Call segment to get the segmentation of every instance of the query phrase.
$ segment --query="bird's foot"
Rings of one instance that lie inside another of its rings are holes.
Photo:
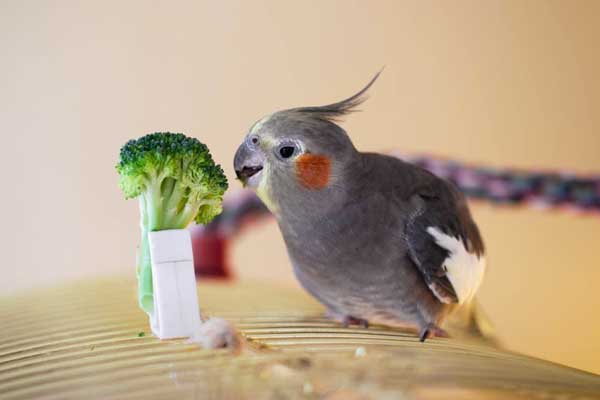
[[[342,326],[346,328],[347,327],[351,325],[358,325],[366,329],[367,328],[369,327],[369,322],[365,319],[358,318],[351,316],[344,316],[341,321]]]
[[[426,339],[434,337],[441,337],[448,338],[449,336],[447,332],[433,323],[431,323],[427,325],[420,331],[419,338],[420,342],[424,342]]]

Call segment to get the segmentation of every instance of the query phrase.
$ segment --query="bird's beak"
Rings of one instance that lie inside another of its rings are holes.
[[[245,185],[256,189],[261,179],[262,172],[264,165],[264,158],[259,149],[250,149],[246,143],[242,143],[236,152],[234,159],[234,168],[238,179]]]

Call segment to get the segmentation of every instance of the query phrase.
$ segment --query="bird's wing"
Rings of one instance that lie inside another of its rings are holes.
[[[485,268],[484,249],[482,240],[477,227],[472,219],[463,195],[447,182],[436,179],[423,186],[415,189],[409,199],[410,211],[405,224],[405,238],[410,258],[417,268],[422,274],[428,286],[438,299],[444,303],[460,303],[467,302],[473,297],[481,282]]]

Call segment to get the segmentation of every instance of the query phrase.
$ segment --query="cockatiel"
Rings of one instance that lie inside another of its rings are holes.
[[[368,327],[369,322],[403,327],[415,330],[423,342],[427,337],[448,335],[440,326],[446,316],[460,305],[469,303],[480,285],[485,271],[484,244],[463,196],[454,185],[418,167],[386,155],[358,152],[347,134],[336,122],[345,115],[355,110],[365,99],[365,93],[377,78],[379,73],[361,91],[345,100],[325,106],[304,107],[275,112],[254,124],[235,154],[234,165],[237,176],[245,186],[253,188],[278,221],[297,278],[306,290],[327,307],[329,315],[345,325],[358,324]]]

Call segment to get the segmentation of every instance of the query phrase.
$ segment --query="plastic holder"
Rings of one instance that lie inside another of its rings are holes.
[[[149,232],[149,240],[152,270],[154,301],[154,311],[150,315],[150,323],[152,331],[158,338],[165,339],[191,337],[197,332],[201,324],[197,293],[190,233],[185,229],[168,230]]]

